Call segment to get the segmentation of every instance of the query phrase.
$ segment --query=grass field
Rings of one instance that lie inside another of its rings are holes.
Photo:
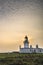
[[[33,54],[35,53],[31,54],[25,54],[13,53],[0,53],[0,65],[43,65],[43,54]]]

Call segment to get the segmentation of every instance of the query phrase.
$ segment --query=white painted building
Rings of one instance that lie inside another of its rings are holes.
[[[43,53],[43,49],[42,48],[38,48],[38,45],[36,45],[36,48],[32,48],[32,46],[31,44],[29,48],[29,43],[28,38],[29,37],[25,36],[24,45],[24,49],[23,47],[22,49],[20,45],[20,49],[19,53]]]

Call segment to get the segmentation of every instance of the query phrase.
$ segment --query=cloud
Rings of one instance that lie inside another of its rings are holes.
[[[35,11],[36,9],[36,12],[38,8],[40,12],[41,9],[42,11],[43,5],[42,6],[43,1],[41,0],[37,1],[39,0],[0,0],[0,16],[4,17],[5,16],[9,15],[14,14],[19,11],[20,12],[24,12],[22,11],[28,12],[26,10],[30,11],[31,10]]]

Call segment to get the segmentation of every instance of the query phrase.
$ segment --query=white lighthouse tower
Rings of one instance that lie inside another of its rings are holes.
[[[24,48],[29,48],[29,43],[28,38],[29,37],[25,36],[24,44]]]

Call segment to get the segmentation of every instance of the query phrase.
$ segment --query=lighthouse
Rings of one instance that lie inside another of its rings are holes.
[[[24,48],[29,48],[29,43],[27,35],[26,37],[25,35],[25,39],[23,43],[24,43]]]
[[[43,48],[39,48],[37,44],[36,47],[37,48],[33,48],[31,44],[29,47],[29,41],[27,36],[25,36],[25,38],[23,42],[24,43],[24,47],[22,49],[20,44],[19,49],[20,49],[19,53],[43,53]]]

